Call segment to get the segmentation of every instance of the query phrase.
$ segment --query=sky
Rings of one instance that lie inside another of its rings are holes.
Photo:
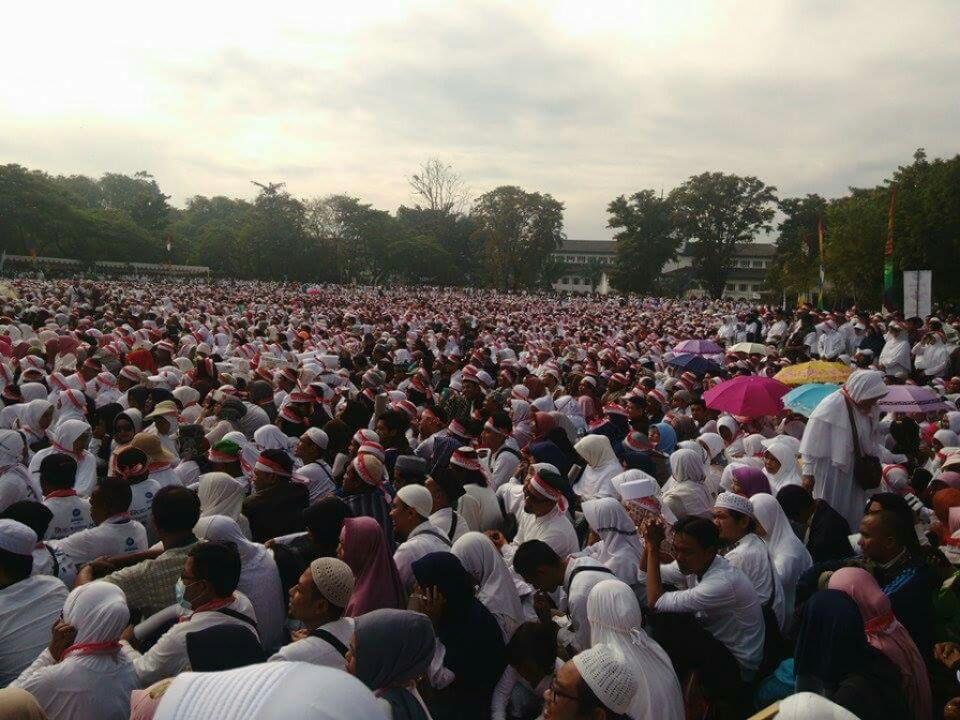
[[[878,184],[922,146],[930,156],[951,156],[960,151],[960,1],[822,0],[664,0],[396,1],[231,3],[173,2],[17,3],[4,7],[6,33],[0,47],[0,163],[12,162],[58,174],[150,171],[178,206],[195,194],[253,198],[258,182],[282,182],[299,198],[347,192],[388,211],[413,202],[406,179],[428,158],[437,157],[460,173],[474,197],[505,183],[551,194],[565,204],[565,225],[569,238],[608,239],[606,206],[613,198],[648,188],[667,192],[693,174],[715,170],[760,177],[784,197],[816,192],[832,198],[852,187]]]

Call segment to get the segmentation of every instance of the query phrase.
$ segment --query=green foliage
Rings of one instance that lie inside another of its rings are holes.
[[[816,241],[817,216],[823,216],[824,228],[826,293],[831,305],[855,301],[867,307],[879,307],[881,301],[884,254],[888,233],[888,216],[894,186],[897,191],[894,205],[893,258],[895,270],[928,269],[933,271],[934,299],[938,301],[957,300],[960,296],[960,277],[951,271],[960,261],[960,157],[929,161],[922,149],[915,152],[911,165],[900,167],[882,184],[873,188],[851,188],[847,195],[827,202],[815,195],[782,201],[781,209],[787,217],[780,225],[777,255],[769,279],[772,288],[794,294],[816,287],[819,262]]]
[[[624,292],[653,293],[659,286],[658,280],[663,266],[669,261],[675,259],[679,244],[673,225],[671,200],[659,197],[652,189],[635,193],[628,198],[622,195],[610,203],[608,210],[610,217],[607,227],[619,230],[613,237],[616,241],[614,267],[610,277],[614,286]]]
[[[775,187],[767,185],[755,177],[743,177],[716,172],[708,172],[690,178],[682,185],[671,192],[669,198],[674,210],[674,226],[679,239],[687,242],[693,258],[693,267],[697,277],[712,297],[719,298],[732,268],[738,246],[752,242],[757,233],[771,230],[777,200]]]
[[[475,235],[483,244],[486,276],[491,285],[507,289],[533,288],[543,283],[543,272],[551,253],[559,248],[564,238],[563,225],[563,204],[548,194],[530,193],[516,186],[501,186],[479,197],[471,213],[477,228]]]
[[[806,197],[786,198],[778,204],[784,219],[778,224],[779,236],[776,243],[777,251],[769,271],[768,286],[778,291],[784,291],[791,295],[797,295],[811,291],[819,285],[819,254],[818,231],[819,223],[826,223],[827,201],[819,195],[809,193]]]

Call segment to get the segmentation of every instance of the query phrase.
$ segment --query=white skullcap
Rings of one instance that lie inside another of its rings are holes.
[[[431,493],[426,487],[416,484],[408,484],[397,491],[397,497],[404,503],[417,512],[421,517],[428,518],[432,512],[433,500]]]
[[[329,443],[329,436],[322,430],[315,427],[309,427],[304,434],[318,447],[322,450],[326,450]]]
[[[37,534],[26,525],[11,519],[0,519],[0,548],[15,555],[31,556],[37,544]]]
[[[583,679],[604,706],[615,713],[622,714],[627,712],[638,689],[637,678],[624,661],[615,655],[611,647],[605,644],[598,644],[575,656],[573,660]]]
[[[321,594],[333,605],[339,608],[344,608],[348,603],[354,587],[354,576],[352,571],[346,563],[336,558],[322,557],[311,562],[310,571],[314,582]]]
[[[715,503],[715,507],[728,509],[742,514],[755,520],[755,514],[753,506],[749,499],[740,495],[728,492],[722,492],[717,497]]]
[[[645,478],[627,481],[622,483],[619,488],[621,498],[626,501],[636,500],[657,495],[658,487],[653,479]]]

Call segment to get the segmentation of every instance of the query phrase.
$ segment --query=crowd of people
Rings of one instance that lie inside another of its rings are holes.
[[[0,718],[79,720],[242,718],[680,720],[687,718],[960,718],[960,551],[960,377],[956,377],[959,318],[751,307],[718,301],[554,296],[424,288],[371,288],[199,280],[181,283],[20,278],[0,307]],[[743,378],[766,378],[812,359],[831,361],[847,380],[810,410],[738,414],[717,409],[711,391]],[[892,386],[927,387],[939,400],[928,412],[879,409]],[[696,363],[675,348],[690,339],[705,343]]]

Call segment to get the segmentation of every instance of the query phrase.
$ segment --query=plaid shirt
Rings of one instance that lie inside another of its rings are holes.
[[[176,603],[175,585],[182,573],[186,557],[194,544],[166,550],[156,559],[143,561],[137,564],[115,571],[102,579],[118,586],[124,591],[129,606],[141,611],[144,618]]]

